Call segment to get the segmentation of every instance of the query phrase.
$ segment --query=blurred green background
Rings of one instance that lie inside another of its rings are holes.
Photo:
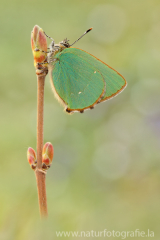
[[[138,229],[142,231],[154,231],[155,235],[154,239],[160,240],[159,224],[160,220],[160,4],[159,0],[87,0],[63,0],[30,1],[11,0],[1,2],[0,11],[0,80],[1,84],[0,91],[0,165],[0,240],[46,240],[58,239],[55,231],[88,231],[93,230],[98,232],[106,229],[110,231],[134,231]],[[50,86],[49,77],[46,78],[45,93],[44,140],[52,142],[55,152],[52,167],[47,174],[47,190],[49,219],[40,222],[35,176],[27,161],[26,153],[29,146],[36,148],[36,123],[37,85],[32,53],[30,43],[30,35],[33,28],[37,23],[50,36],[54,38],[57,43],[67,37],[71,44],[87,29],[93,26],[93,30],[74,46],[91,53],[117,70],[126,78],[128,85],[126,89],[115,98],[99,105],[93,111],[87,111],[83,114],[76,113],[72,115],[67,115],[54,97]],[[69,239],[86,239],[83,238],[65,237]],[[106,239],[101,236],[96,239]]]

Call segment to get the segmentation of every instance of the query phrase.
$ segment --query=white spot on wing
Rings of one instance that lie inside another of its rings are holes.
[[[77,93],[80,94],[81,94],[81,92]]]

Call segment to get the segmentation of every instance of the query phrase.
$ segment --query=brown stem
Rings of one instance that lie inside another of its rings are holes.
[[[40,214],[41,217],[47,217],[48,215],[47,204],[46,187],[46,173],[45,175],[44,171],[37,169],[35,172],[36,174],[37,187],[38,191],[39,206]]]
[[[38,193],[39,205],[40,213],[41,217],[47,216],[48,215],[47,206],[46,187],[46,183],[45,182],[46,178],[46,174],[42,169],[42,159],[43,139],[43,118],[44,98],[44,90],[45,78],[46,74],[44,73],[45,74],[37,75],[37,84],[38,88],[37,99],[37,167],[35,173],[36,174],[37,186]]]

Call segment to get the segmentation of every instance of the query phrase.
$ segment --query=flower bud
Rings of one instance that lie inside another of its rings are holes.
[[[44,62],[47,56],[47,42],[46,35],[45,35],[43,30],[37,25],[35,25],[32,32],[31,33],[31,44],[32,50],[34,57],[34,65],[36,66],[37,63],[41,63]],[[44,52],[41,51],[46,51]]]
[[[27,151],[27,158],[30,165],[33,170],[36,168],[37,162],[36,157],[36,153],[34,149],[30,147],[29,147]]]
[[[45,144],[43,148],[42,157],[42,167],[44,170],[48,170],[46,169],[50,168],[53,158],[54,150],[52,144],[49,142],[45,143]]]

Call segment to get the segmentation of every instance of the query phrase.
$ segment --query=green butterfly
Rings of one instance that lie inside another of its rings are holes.
[[[100,103],[109,99],[115,96],[119,93],[126,87],[127,83],[123,76],[115,70],[97,58],[90,54],[80,49],[70,47],[93,28],[90,28],[78,39],[71,45],[69,43],[67,39],[66,39],[58,44],[55,44],[53,38],[51,44],[47,59],[48,63],[48,67],[51,81],[52,87],[57,98],[65,107],[65,111],[69,113],[78,112],[82,113],[88,109],[93,109],[96,104]],[[50,38],[47,34],[46,36]]]

